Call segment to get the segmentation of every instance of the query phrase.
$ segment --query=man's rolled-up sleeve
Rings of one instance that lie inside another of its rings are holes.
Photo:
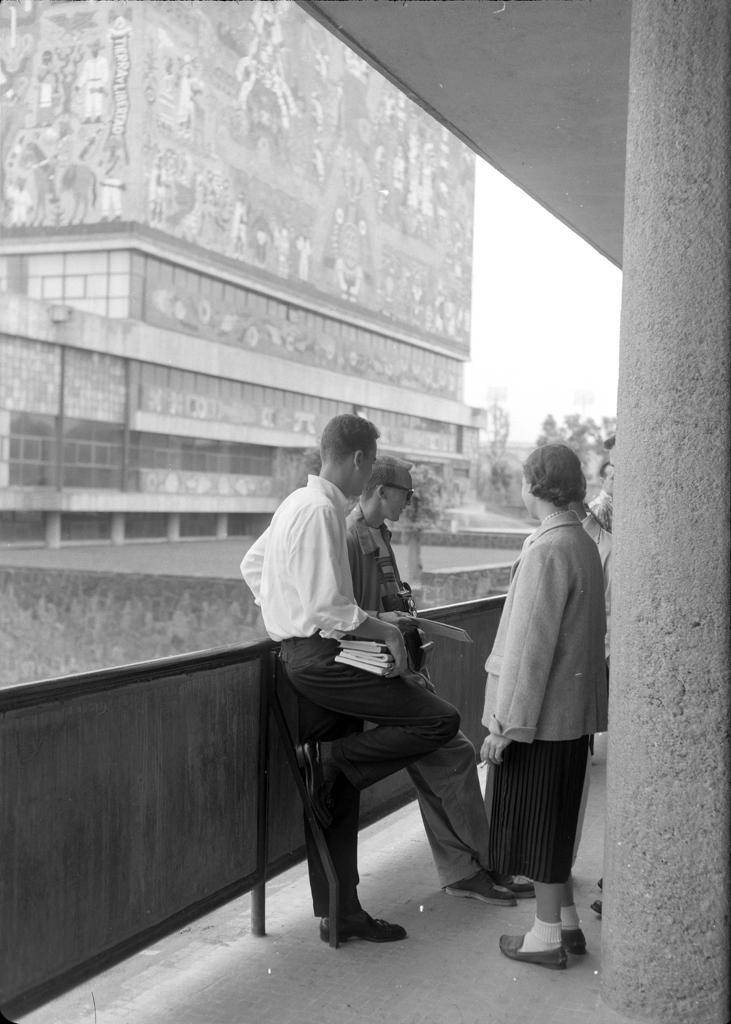
[[[252,545],[245,554],[240,566],[240,570],[245,582],[254,595],[255,603],[260,606],[262,572],[269,530],[267,529]]]

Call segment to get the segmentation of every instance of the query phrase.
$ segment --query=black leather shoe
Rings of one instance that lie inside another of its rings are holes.
[[[363,910],[360,914],[345,918],[339,923],[338,932],[338,938],[341,943],[352,938],[359,938],[365,941],[381,943],[398,941],[407,938],[406,930],[401,926],[387,922],[381,919],[374,919]],[[330,937],[329,918],[322,918],[320,922],[320,936],[323,942],[329,942]]]
[[[581,928],[561,929],[561,943],[566,951],[574,955],[584,955],[587,951],[585,936]]]
[[[444,892],[452,896],[476,899],[488,904],[504,906],[516,906],[515,896],[507,889],[496,885],[491,875],[484,869],[480,869],[474,876],[454,882],[450,885],[444,887]]]
[[[556,970],[562,970],[566,968],[567,962],[567,954],[562,945],[548,950],[528,953],[520,951],[525,935],[501,935],[499,942],[500,951],[508,958],[521,962],[533,964]]]
[[[535,897],[535,890],[534,885],[530,880],[518,881],[514,875],[502,875],[493,873],[492,876],[496,884],[507,889],[514,895],[516,899],[529,899]]]
[[[331,825],[333,818],[331,786],[326,783],[323,774],[319,743],[315,741],[308,741],[296,747],[296,753],[299,766],[304,776],[305,783],[314,814],[322,827],[326,828]]]

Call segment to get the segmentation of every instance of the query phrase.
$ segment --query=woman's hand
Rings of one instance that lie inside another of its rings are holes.
[[[502,764],[503,752],[512,741],[511,739],[495,734],[489,734],[483,742],[480,754],[482,761],[488,764],[495,765]]]

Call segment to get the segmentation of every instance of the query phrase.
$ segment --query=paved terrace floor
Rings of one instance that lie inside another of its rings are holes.
[[[239,565],[244,554],[253,541],[253,536],[240,538],[144,542],[130,542],[117,546],[107,543],[65,545],[56,549],[0,545],[0,566],[18,566],[40,568],[208,577],[227,579],[240,579]],[[426,572],[447,568],[472,568],[485,565],[510,564],[515,559],[523,538],[516,540],[515,549],[471,547],[442,547],[422,545],[422,563]],[[407,551],[405,545],[395,545],[394,550],[399,566],[407,566]]]
[[[371,913],[403,924],[410,935],[406,941],[385,946],[352,941],[333,951],[320,940],[312,913],[304,864],[272,879],[267,888],[267,937],[250,935],[250,897],[237,899],[20,1019],[25,1024],[358,1024],[584,1024],[627,1024],[627,1019],[603,1006],[599,997],[601,923],[589,906],[600,895],[595,883],[602,874],[606,736],[597,737],[584,832],[575,870],[577,904],[590,951],[585,957],[570,957],[567,971],[556,972],[507,960],[497,950],[500,933],[519,933],[531,926],[535,905],[532,899],[507,910],[441,894],[415,802],[360,833],[361,902]]]

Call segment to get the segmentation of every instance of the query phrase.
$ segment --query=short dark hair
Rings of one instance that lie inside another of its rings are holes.
[[[369,497],[377,487],[381,485],[385,486],[392,485],[398,481],[398,475],[406,473],[410,475],[412,464],[406,461],[390,456],[379,456],[374,465],[372,473],[363,491],[365,496]]]
[[[532,495],[560,507],[568,506],[571,502],[582,502],[586,493],[586,482],[579,459],[575,452],[565,444],[546,444],[535,449],[528,457],[523,468],[524,474]]]
[[[352,414],[341,414],[332,418],[326,425],[322,433],[320,443],[320,451],[323,462],[330,461],[340,462],[357,451],[369,452],[376,448],[379,433],[375,425],[365,418]]]

